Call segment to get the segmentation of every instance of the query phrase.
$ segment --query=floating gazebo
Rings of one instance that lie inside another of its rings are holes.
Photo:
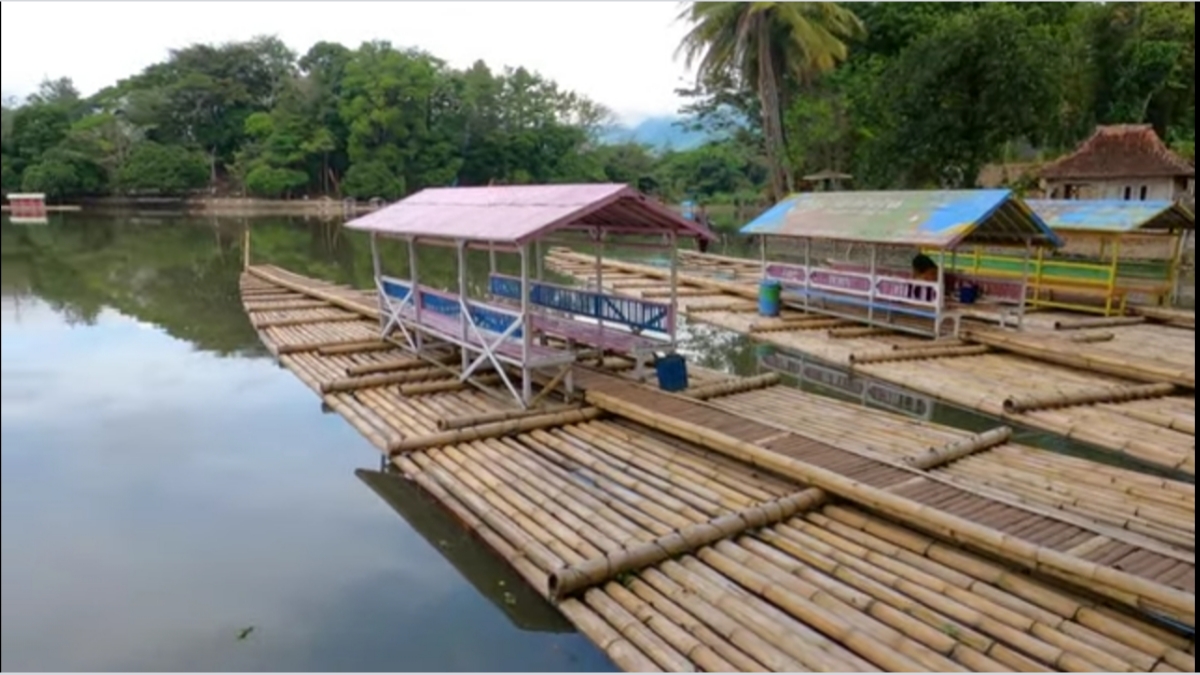
[[[472,376],[489,371],[524,408],[530,406],[561,382],[572,391],[572,365],[584,352],[617,353],[634,357],[639,371],[662,352],[675,354],[677,305],[677,239],[712,237],[706,230],[629,186],[621,184],[586,184],[431,188],[347,223],[345,227],[370,233],[383,339],[396,341],[423,357],[446,345],[462,353],[460,380],[485,387],[489,384]],[[603,245],[614,238],[633,240],[632,245],[669,250],[671,259],[670,301],[665,304],[602,290]],[[595,288],[576,288],[548,283],[542,278],[541,251],[553,235],[565,233],[583,235],[597,248]],[[416,247],[423,245],[449,246],[456,249],[457,293],[422,285]],[[407,241],[409,279],[385,274],[377,243],[379,237]],[[489,252],[488,299],[469,296],[467,255],[472,249]],[[515,254],[519,259],[519,275],[513,276],[498,273],[496,254]],[[548,379],[540,394],[532,392],[536,376]],[[520,372],[519,382],[509,378],[508,367]]]
[[[1003,247],[1022,251],[1027,269],[1035,248],[1061,246],[1061,241],[1043,220],[1009,190],[967,190],[963,191],[821,192],[794,194],[743,227],[741,233],[760,237],[764,286],[782,286],[781,301],[804,311],[844,318],[884,328],[926,336],[957,333],[963,307],[969,303],[978,314],[977,300],[992,303],[1002,323],[1012,319],[1019,325],[1025,306],[1027,274],[1018,273],[1015,278],[974,277],[964,273],[949,273],[947,268],[963,246]],[[878,260],[880,248],[899,248],[915,253],[921,249],[933,250],[939,261],[935,280],[916,280],[910,270],[884,267]],[[811,245],[815,240],[866,244],[870,258],[868,265],[825,263],[813,260]],[[770,261],[770,240],[798,240],[803,246],[803,264],[792,264]]]
[[[1040,250],[1029,273],[1030,305],[1106,315],[1123,314],[1130,296],[1142,296],[1159,305],[1169,302],[1176,294],[1187,234],[1194,232],[1195,214],[1181,203],[1172,201],[1074,200],[1029,200],[1029,207],[1065,241],[1059,255],[1050,256]],[[953,271],[991,278],[1010,279],[1022,274],[1022,261],[1006,253],[977,248],[955,259]]]

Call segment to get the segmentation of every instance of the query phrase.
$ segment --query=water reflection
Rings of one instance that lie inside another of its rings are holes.
[[[424,534],[407,525],[352,473],[376,461],[377,453],[338,416],[323,415],[310,390],[267,358],[241,310],[236,287],[241,265],[240,224],[177,219],[153,224],[80,217],[42,227],[3,224],[3,304],[1,309],[0,537],[0,659],[4,670],[370,670],[610,670],[609,661],[577,633],[549,633],[514,623],[509,613],[482,595]],[[321,237],[328,227],[278,222],[275,242],[281,255],[311,256],[308,267],[327,266],[357,274],[358,252],[340,259]]]

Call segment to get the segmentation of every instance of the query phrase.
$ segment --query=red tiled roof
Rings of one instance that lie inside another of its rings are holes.
[[[1047,179],[1086,179],[1164,177],[1195,177],[1194,167],[1167,147],[1154,131],[1152,125],[1114,125],[1097,127],[1096,131],[1073,152],[1045,166],[1040,174]]]

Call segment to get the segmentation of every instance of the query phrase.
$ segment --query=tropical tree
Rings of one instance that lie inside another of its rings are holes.
[[[782,117],[788,84],[805,85],[821,73],[829,71],[848,56],[847,41],[862,34],[864,26],[850,10],[831,2],[690,2],[678,17],[693,24],[676,52],[684,54],[688,68],[698,64],[697,75],[702,80],[721,75],[734,78],[755,92],[758,98],[770,174],[770,183],[774,198],[778,199],[794,189],[794,175],[785,157],[787,146]]]

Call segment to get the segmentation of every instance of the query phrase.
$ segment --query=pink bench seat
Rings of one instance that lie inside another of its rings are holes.
[[[624,354],[634,355],[649,354],[665,346],[665,342],[644,336],[635,335],[627,331],[569,319],[538,314],[533,316],[532,321],[533,327],[544,334],[588,345],[597,348]]]

